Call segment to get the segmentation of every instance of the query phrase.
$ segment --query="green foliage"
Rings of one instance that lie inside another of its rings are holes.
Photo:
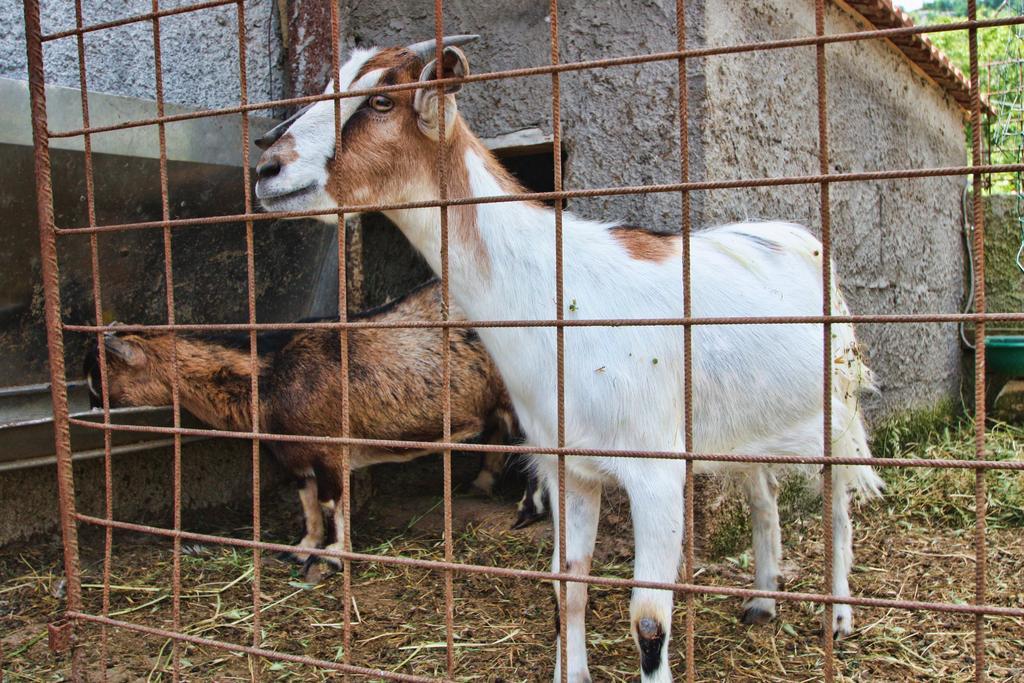
[[[931,2],[925,3],[917,13],[930,12],[941,13],[959,16],[967,16],[967,0],[934,0]],[[983,8],[993,10],[999,9],[1003,4],[1004,0],[979,0],[977,3],[979,10]]]
[[[997,118],[985,120],[984,144],[989,153],[985,163],[1000,164],[1019,163],[1024,136],[1024,85],[1021,81],[1020,60],[1024,59],[1024,30],[1019,26],[1000,26],[978,30],[979,83],[983,95],[987,96],[997,112]],[[967,0],[934,0],[911,14],[916,24],[946,24],[967,20]],[[968,30],[931,33],[928,38],[966,75],[970,75],[970,59]],[[978,0],[978,19],[1012,16],[1024,12],[1024,0]],[[1011,173],[992,176],[989,190],[994,193],[1011,193],[1015,191],[1015,178]],[[967,154],[970,158],[971,131],[968,125],[967,138]],[[995,64],[1012,60],[1019,63]]]
[[[871,449],[874,456],[880,458],[901,457],[902,454],[931,442],[942,440],[959,418],[954,411],[952,402],[944,401],[931,408],[905,412],[889,418],[875,428],[872,433],[871,442]]]
[[[975,522],[975,472],[969,469],[879,468],[887,486],[884,499],[890,516],[901,518],[903,524],[930,526],[937,524],[964,532],[973,529]],[[975,458],[976,443],[973,422],[965,417],[952,415],[945,407],[932,411],[910,414],[892,419],[875,432],[872,446],[876,457],[971,460]],[[1024,472],[997,469],[986,472],[988,528],[1018,528],[1024,526]],[[985,453],[988,460],[1024,460],[1024,431],[1021,427],[998,422],[987,424]]]

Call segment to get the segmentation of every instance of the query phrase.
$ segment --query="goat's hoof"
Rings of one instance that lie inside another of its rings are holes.
[[[304,557],[288,551],[283,551],[276,554],[277,559],[285,563],[302,565],[308,560],[308,556]]]
[[[773,599],[757,597],[745,600],[743,604],[742,623],[749,626],[758,625],[764,625],[770,623],[776,616],[775,602]]]
[[[774,618],[774,614],[769,610],[759,607],[752,606],[745,609],[742,616],[742,623],[749,626],[758,625],[764,625],[770,623]]]
[[[636,622],[636,633],[641,656],[641,667],[644,673],[650,676],[660,667],[662,656],[662,650],[665,643],[665,633],[658,621],[651,617],[643,617]]]
[[[301,572],[304,582],[311,584],[318,584],[326,578],[334,574],[337,570],[331,563],[312,554],[304,564]]]
[[[530,526],[535,523],[544,519],[545,515],[543,513],[539,513],[523,511],[519,511],[515,520],[511,528],[513,530],[521,529]]]
[[[840,640],[852,634],[854,621],[852,607],[848,605],[842,605],[836,604],[833,608],[832,630],[834,639]]]

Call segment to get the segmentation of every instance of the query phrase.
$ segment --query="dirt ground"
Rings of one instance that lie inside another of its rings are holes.
[[[855,518],[855,565],[850,581],[855,595],[967,603],[974,597],[973,472],[886,469],[887,499],[858,507]],[[553,661],[553,590],[536,582],[477,575],[454,576],[457,680],[548,681]],[[435,677],[445,675],[444,577],[426,570],[355,564],[352,579],[354,602],[352,663]],[[782,602],[775,623],[750,628],[739,623],[740,603],[731,597],[701,596],[696,599],[696,672],[698,681],[819,681],[823,666],[818,605]],[[959,615],[858,608],[856,634],[836,645],[837,681],[973,681],[973,618]],[[62,587],[59,540],[0,551],[0,659],[4,682],[63,680],[71,663],[47,649],[46,624],[60,612]],[[302,583],[297,567],[264,554],[262,567],[263,647],[338,661],[342,659],[341,574],[332,575],[316,586]],[[252,555],[246,550],[185,544],[182,566],[181,626],[187,633],[244,644],[252,642]],[[549,523],[511,532],[515,490],[493,500],[459,494],[454,503],[455,559],[485,565],[547,569],[551,547]],[[435,486],[424,483],[422,495],[380,492],[353,524],[354,548],[362,552],[440,559],[443,555],[441,500]],[[170,594],[171,546],[166,540],[132,534],[114,536],[110,615],[139,624],[169,628],[173,625]],[[1024,607],[1024,474],[989,474],[988,600],[997,605]],[[595,681],[636,681],[636,658],[628,632],[628,591],[592,586],[588,622],[590,666]],[[784,496],[783,531],[788,589],[811,592],[822,590],[819,504],[802,494]],[[130,632],[107,630],[108,681],[170,680],[171,642]],[[595,574],[628,578],[633,560],[627,510],[617,496],[605,504],[594,569]],[[994,681],[1024,681],[1024,619],[987,618],[988,677]],[[249,680],[249,658],[211,648],[180,645],[180,664],[183,680]],[[698,582],[744,587],[752,584],[752,562],[746,542],[729,555],[698,557]],[[299,508],[291,490],[264,500],[264,539],[294,543],[300,532]],[[85,610],[101,612],[102,535],[82,534]],[[946,431],[906,447],[921,457],[960,457],[970,438]],[[333,678],[335,674],[296,664],[259,661],[264,680],[312,681]],[[102,679],[101,628],[85,624],[81,630],[80,653],[90,680]],[[193,528],[241,537],[251,535],[245,510],[227,510]],[[1024,458],[1024,440],[1019,429],[991,438],[996,457]],[[677,675],[683,671],[683,640],[672,640],[672,662]],[[682,634],[684,606],[677,600],[675,631]]]

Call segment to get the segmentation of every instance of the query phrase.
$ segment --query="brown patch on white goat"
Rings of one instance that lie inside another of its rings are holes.
[[[289,134],[285,133],[280,139],[275,148],[275,155],[278,162],[283,165],[296,161],[299,156],[295,148],[295,139]]]
[[[654,233],[640,228],[624,226],[609,229],[612,236],[629,254],[632,259],[658,263],[680,254],[681,242],[679,235]]]

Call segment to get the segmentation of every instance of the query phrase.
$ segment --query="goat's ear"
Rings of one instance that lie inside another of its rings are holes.
[[[439,78],[463,78],[469,74],[468,60],[462,50],[451,45],[443,49],[440,73],[436,59],[429,61],[420,72],[419,80],[424,86],[416,91],[414,98],[414,106],[419,116],[419,126],[427,135],[436,139],[438,135],[437,105],[437,88],[428,84]],[[444,86],[445,98],[445,126],[448,131],[458,111],[453,95],[462,88],[461,82]]]
[[[132,367],[139,367],[145,362],[145,356],[142,350],[133,342],[129,340],[111,333],[107,333],[104,338],[104,345],[107,353]]]

